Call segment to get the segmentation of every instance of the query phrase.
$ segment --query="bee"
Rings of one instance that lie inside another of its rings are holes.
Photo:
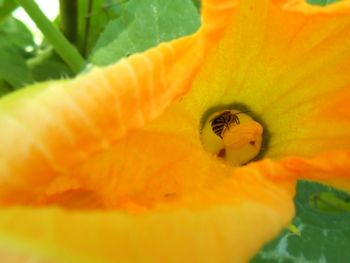
[[[245,112],[241,111],[243,112],[232,113],[231,111],[227,110],[218,115],[211,120],[211,127],[213,132],[222,139],[223,139],[223,135],[226,130],[229,130],[229,126],[232,124],[237,125],[241,124],[240,123],[239,117],[237,115]]]

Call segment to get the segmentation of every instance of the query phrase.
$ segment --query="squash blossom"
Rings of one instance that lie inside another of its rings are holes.
[[[288,226],[294,215],[293,198],[297,179],[317,181],[350,191],[350,1],[340,1],[323,8],[308,5],[302,0],[204,0],[202,4],[202,26],[196,33],[131,56],[107,67],[96,68],[73,79],[38,83],[6,96],[0,100],[0,258],[6,262],[87,262],[95,263],[130,262],[247,262],[267,242]]]

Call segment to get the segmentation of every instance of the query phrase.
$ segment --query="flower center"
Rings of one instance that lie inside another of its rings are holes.
[[[232,166],[240,166],[245,164],[255,158],[260,151],[262,143],[263,128],[261,124],[256,121],[249,115],[249,111],[242,111],[234,109],[225,109],[223,110],[217,111],[209,115],[203,123],[201,131],[201,140],[205,150],[223,159]]]

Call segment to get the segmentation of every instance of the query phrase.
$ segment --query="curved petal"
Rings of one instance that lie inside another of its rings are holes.
[[[270,135],[270,146],[266,155],[274,158],[286,155],[301,155],[310,156],[321,151],[350,149],[350,123],[347,117],[350,109],[347,102],[350,91],[350,75],[348,71],[350,64],[350,15],[349,1],[341,1],[323,8],[306,5],[303,1],[280,1],[260,0],[258,1],[241,1],[230,26],[219,46],[209,57],[195,80],[193,89],[186,95],[181,103],[186,114],[197,120],[210,108],[220,105],[245,105],[263,120]]]
[[[94,68],[89,72],[72,80],[54,81],[35,85],[0,99],[0,182],[1,186],[0,197],[2,201],[8,197],[23,202],[36,202],[36,198],[58,174],[67,174],[73,166],[85,161],[92,155],[107,149],[130,130],[140,127],[160,114],[168,105],[176,100],[190,88],[190,84],[207,52],[217,43],[218,38],[227,26],[225,22],[229,17],[235,5],[235,1],[206,0],[203,7],[203,25],[199,31],[191,36],[160,45],[143,53],[131,56],[105,68]],[[223,19],[210,20],[214,15]]]
[[[285,174],[287,178],[302,179],[317,181],[323,183],[325,183],[344,190],[350,192],[350,151],[336,151],[334,152],[330,152],[319,155],[312,158],[290,157],[281,160],[281,165],[289,172]]]
[[[117,211],[113,212],[96,212],[78,211],[72,212],[50,208],[39,209],[25,208],[0,209],[0,251],[8,251],[18,255],[26,255],[31,258],[61,262],[215,262],[247,262],[259,249],[263,244],[279,233],[281,229],[287,226],[294,213],[293,201],[294,181],[288,181],[273,183],[265,178],[267,173],[272,174],[277,172],[281,169],[269,162],[255,165],[255,168],[245,167],[232,172],[232,176],[217,185],[179,199],[169,200],[165,203],[159,203],[151,209],[144,211],[129,207],[129,213]]]

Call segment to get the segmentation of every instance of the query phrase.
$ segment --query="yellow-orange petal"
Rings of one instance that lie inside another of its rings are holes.
[[[190,259],[194,261],[208,262],[229,261],[233,258],[238,262],[245,262],[258,251],[263,244],[278,234],[281,229],[287,226],[293,215],[294,178],[274,181],[265,178],[273,178],[281,172],[281,167],[267,160],[250,166],[234,169],[203,150],[199,138],[186,136],[186,118],[176,124],[184,127],[184,134],[161,130],[160,121],[170,122],[174,121],[160,118],[143,130],[133,131],[107,151],[90,157],[87,162],[74,168],[68,175],[63,175],[51,184],[37,206],[61,206],[71,211],[57,211],[46,208],[21,208],[15,211],[0,208],[0,249],[34,257],[67,262],[106,262],[123,261],[126,257],[130,261],[155,262]],[[1,247],[1,238],[13,240]],[[13,225],[13,218],[22,218]],[[79,233],[84,233],[88,237],[82,239]],[[98,211],[86,212],[93,209]]]
[[[0,251],[4,251],[8,254],[23,255],[33,259],[75,263],[99,262],[103,263],[122,262],[229,262],[246,262],[260,249],[263,244],[278,234],[281,229],[287,226],[294,214],[293,201],[294,181],[289,179],[277,183],[267,180],[265,173],[273,174],[279,172],[280,168],[267,160],[267,163],[256,164],[254,168],[245,167],[232,171],[232,176],[218,184],[182,198],[161,202],[149,210],[124,212],[120,211],[77,211],[73,212],[51,208],[24,208],[0,209]]]
[[[117,140],[123,137],[130,130],[139,128],[162,113],[165,108],[190,89],[190,85],[207,52],[217,43],[218,37],[226,27],[225,20],[217,22],[205,18],[215,16],[229,17],[234,5],[232,1],[206,0],[203,7],[204,18],[202,27],[197,33],[168,43],[164,43],[143,53],[133,55],[105,68],[96,68],[72,80],[53,81],[28,87],[0,99],[0,186],[1,184],[0,197],[3,201],[8,197],[23,202],[36,202],[37,197],[57,175],[67,174],[76,165],[86,161],[89,156],[107,149]]]
[[[350,151],[335,151],[321,154],[311,158],[293,157],[288,157],[280,161],[281,165],[287,170],[284,174],[286,178],[290,177],[296,179],[302,179],[316,181],[323,183],[328,184],[333,186],[344,190],[350,192]]]
[[[193,89],[182,99],[183,111],[192,118],[200,118],[209,108],[221,105],[246,105],[264,121],[270,133],[270,145],[265,156],[277,158],[287,155],[300,155],[309,156],[324,151],[350,149],[350,123],[348,118],[350,109],[347,102],[350,92],[350,75],[348,71],[350,60],[350,18],[349,1],[340,1],[323,8],[306,5],[303,1],[280,1],[262,0],[260,1],[240,1],[229,28],[219,45],[209,57],[195,80]]]

